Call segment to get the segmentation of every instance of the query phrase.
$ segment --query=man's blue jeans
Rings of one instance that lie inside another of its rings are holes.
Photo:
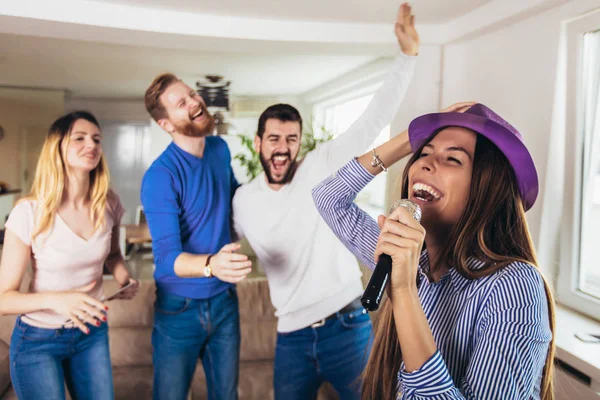
[[[65,400],[65,381],[73,400],[91,399],[96,400],[113,400],[114,394],[111,364],[109,351],[108,328],[105,322],[98,327],[87,324],[91,334],[87,335],[76,328],[48,329],[34,327],[23,322],[19,316],[13,331],[10,347],[10,369],[12,384],[17,396],[21,400]]]
[[[186,400],[198,358],[202,360],[205,373],[209,400],[224,400],[237,399],[240,346],[240,330],[238,300],[235,286],[230,288],[208,299],[191,299],[157,290],[157,297],[155,305],[154,328],[152,333],[154,374],[153,396],[155,400]]]
[[[327,381],[333,385],[342,400],[360,399],[360,376],[366,365],[371,346],[372,323],[369,316],[363,308],[346,314],[337,314],[337,318],[329,320],[321,327],[309,327],[288,333],[278,333],[274,367],[275,400],[303,400],[316,399],[318,389],[323,381]]]

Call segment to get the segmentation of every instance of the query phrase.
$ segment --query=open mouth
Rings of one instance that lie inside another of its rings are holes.
[[[443,196],[440,192],[434,188],[426,184],[418,182],[413,185],[413,197],[423,202],[433,202],[438,200]]]
[[[197,112],[197,113],[191,116],[191,119],[196,122],[197,122],[203,119],[204,113],[204,112],[203,108],[200,108]]]
[[[274,172],[279,173],[283,173],[290,159],[288,155],[277,155],[273,157],[272,156],[271,162]]]

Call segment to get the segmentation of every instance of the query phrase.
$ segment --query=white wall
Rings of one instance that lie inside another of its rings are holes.
[[[50,126],[64,112],[64,93],[60,91],[26,90],[17,89],[0,89],[0,124],[5,130],[5,136],[0,142],[0,181],[6,182],[12,189],[22,189],[21,195],[26,194],[32,181],[40,151]],[[20,195],[13,196],[3,196],[0,207],[0,229],[4,228],[4,219],[10,212],[14,202]]]
[[[575,0],[515,23],[502,29],[466,40],[444,46],[443,59],[442,101],[444,105],[463,100],[472,100],[481,102],[491,107],[520,130],[535,161],[540,182],[540,196],[534,208],[528,212],[528,219],[534,243],[538,242],[542,202],[552,200],[542,198],[544,180],[553,178],[545,176],[547,162],[548,144],[547,138],[550,132],[558,50],[558,44],[561,21],[577,16],[600,6],[599,0]]]
[[[100,121],[126,122],[129,123],[147,123],[149,119],[144,103],[143,99],[94,99],[74,97],[67,100],[65,104],[65,108],[68,112],[80,109],[90,111]]]

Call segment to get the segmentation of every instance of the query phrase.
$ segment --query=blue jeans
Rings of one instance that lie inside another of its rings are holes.
[[[309,327],[288,333],[278,333],[274,366],[274,380],[275,400],[299,400],[316,399],[319,386],[324,381],[331,383],[339,394],[341,400],[360,399],[360,376],[365,367],[371,347],[372,323],[364,308],[345,314],[337,314],[337,318],[329,320],[323,326],[315,328]]]
[[[113,400],[114,396],[112,373],[109,350],[108,327],[105,322],[98,327],[87,324],[91,334],[87,335],[76,328],[44,329],[31,326],[23,322],[19,316],[13,331],[10,347],[10,371],[12,384],[17,396],[21,400],[65,400],[65,381],[73,400],[91,399],[96,400]]]
[[[152,337],[153,348],[154,380],[153,396],[154,400],[185,400],[189,390],[198,358],[202,359],[207,385],[208,399],[220,400],[237,399],[240,347],[240,328],[237,292],[235,286],[230,288],[208,299],[191,299],[157,290],[157,299],[155,305],[154,327]]]

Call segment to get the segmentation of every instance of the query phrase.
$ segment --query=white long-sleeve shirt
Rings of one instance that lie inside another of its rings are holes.
[[[335,236],[320,216],[313,202],[311,192],[325,177],[336,171],[353,157],[364,153],[396,113],[412,79],[417,58],[400,54],[364,113],[350,127],[347,131],[334,140],[321,145],[302,160],[291,182],[276,191],[268,186],[264,172],[249,183],[238,189],[233,200],[234,228],[238,237],[246,237],[264,269],[268,279],[272,303],[276,309],[279,332],[289,332],[304,328],[336,312],[362,294],[363,290],[360,271],[356,259]]]

